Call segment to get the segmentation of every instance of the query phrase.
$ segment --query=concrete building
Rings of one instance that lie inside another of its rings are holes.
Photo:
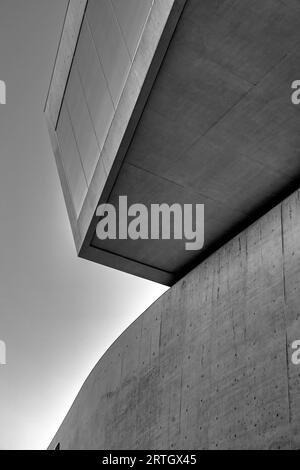
[[[300,4],[292,0],[70,0],[45,108],[46,116],[78,255],[96,262],[173,287],[142,315],[109,349],[88,378],[49,448],[68,449],[115,449],[300,448],[300,369],[291,362],[292,342],[300,338],[299,305],[300,237],[300,158],[299,108],[291,102],[291,83],[299,77]],[[116,204],[119,195],[127,195],[129,203],[205,204],[205,245],[201,252],[186,251],[183,240],[99,240],[95,234],[97,222],[96,210],[100,202]]]

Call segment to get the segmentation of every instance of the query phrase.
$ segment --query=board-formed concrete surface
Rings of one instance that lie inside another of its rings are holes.
[[[291,343],[300,337],[300,191],[298,191],[216,252],[163,295],[121,335],[101,359],[86,381],[50,446],[54,448],[59,442],[62,449],[300,449],[300,367],[291,363]]]

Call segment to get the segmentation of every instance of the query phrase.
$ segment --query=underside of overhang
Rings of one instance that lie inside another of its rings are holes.
[[[187,0],[157,76],[150,78],[144,96],[122,142],[122,156],[113,167],[101,200],[117,205],[119,196],[127,195],[129,204],[142,203],[150,209],[151,204],[197,203],[205,205],[205,245],[201,251],[186,251],[184,240],[99,240],[95,233],[96,216],[93,221],[80,253],[83,257],[166,284],[172,284],[216,249],[268,210],[299,185],[300,169],[299,109],[291,103],[291,83],[299,77],[300,51],[300,3],[291,0],[229,0]]]

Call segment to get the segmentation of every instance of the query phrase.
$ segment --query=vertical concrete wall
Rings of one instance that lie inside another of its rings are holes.
[[[94,259],[101,250],[90,250],[90,243],[94,234],[94,213],[101,198],[105,201],[121,165],[136,126],[185,4],[185,0],[69,0],[66,16],[45,106],[45,115],[77,251],[82,256]],[[103,263],[115,267],[116,256],[105,251],[101,258]],[[141,269],[141,264],[123,258],[120,263],[133,265],[133,272],[130,266],[126,271],[138,273]],[[160,271],[153,269],[155,274]]]
[[[300,337],[300,192],[298,191],[285,201],[217,252],[167,292],[127,329],[101,359],[86,381],[50,447],[54,448],[59,441],[62,449],[255,449],[300,449],[300,368],[291,363],[291,343]]]
[[[100,156],[131,68],[144,26],[152,7],[153,1],[147,0],[139,3],[139,8],[135,0],[101,0],[88,0],[68,81],[57,124],[57,135],[61,153],[61,158],[76,216],[79,216],[86,195],[97,165],[102,168],[98,169],[106,180],[107,174]]]

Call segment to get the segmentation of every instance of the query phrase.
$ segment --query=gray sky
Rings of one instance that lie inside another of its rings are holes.
[[[7,105],[0,105],[0,323],[0,339],[7,343],[7,366],[0,366],[0,449],[37,449],[47,447],[88,373],[116,337],[166,289],[162,286],[115,271],[77,258],[43,114],[43,108],[62,26],[67,0],[0,0],[0,80],[5,80],[7,87]]]

